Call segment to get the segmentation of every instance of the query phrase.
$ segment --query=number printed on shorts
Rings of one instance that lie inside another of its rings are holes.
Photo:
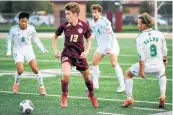
[[[70,42],[77,42],[78,38],[78,35],[71,35],[70,40]]]
[[[156,45],[152,44],[151,46],[150,44],[150,56],[153,57],[157,56],[157,49]]]

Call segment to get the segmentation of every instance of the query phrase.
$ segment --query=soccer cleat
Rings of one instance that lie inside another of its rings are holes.
[[[94,85],[94,89],[99,89],[99,85]]]
[[[119,93],[121,93],[125,91],[125,87],[119,87],[116,92]]]
[[[126,99],[125,101],[124,99],[124,104],[120,106],[123,107],[127,107],[133,104],[134,103],[134,99]]]
[[[62,108],[66,108],[67,106],[67,97],[63,96],[62,95],[61,102],[61,106]]]
[[[17,93],[19,88],[19,84],[18,83],[14,83],[13,88],[13,92],[16,93]]]
[[[41,87],[40,90],[40,94],[42,95],[46,95],[46,91],[44,87]]]
[[[88,97],[89,97],[91,101],[93,106],[96,108],[98,108],[98,105],[97,98],[93,96],[91,97],[88,93]]]
[[[159,108],[164,108],[165,106],[165,96],[160,96],[159,101]]]

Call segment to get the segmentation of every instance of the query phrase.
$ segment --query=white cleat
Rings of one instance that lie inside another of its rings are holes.
[[[99,89],[99,86],[94,86],[94,89]]]
[[[119,87],[116,92],[119,93],[121,93],[125,91],[125,87]]]

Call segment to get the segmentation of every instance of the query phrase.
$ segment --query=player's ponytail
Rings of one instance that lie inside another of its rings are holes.
[[[144,12],[146,13],[144,13],[138,18],[141,19],[143,24],[146,24],[150,29],[155,23],[155,22],[148,13]]]

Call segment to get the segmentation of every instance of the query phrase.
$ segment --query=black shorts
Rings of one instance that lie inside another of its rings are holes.
[[[82,71],[86,71],[89,67],[89,66],[87,62],[86,58],[77,58],[79,59],[75,58],[71,58],[63,56],[62,58],[61,56],[61,63],[68,62],[72,65],[70,66],[76,66],[76,70]]]

